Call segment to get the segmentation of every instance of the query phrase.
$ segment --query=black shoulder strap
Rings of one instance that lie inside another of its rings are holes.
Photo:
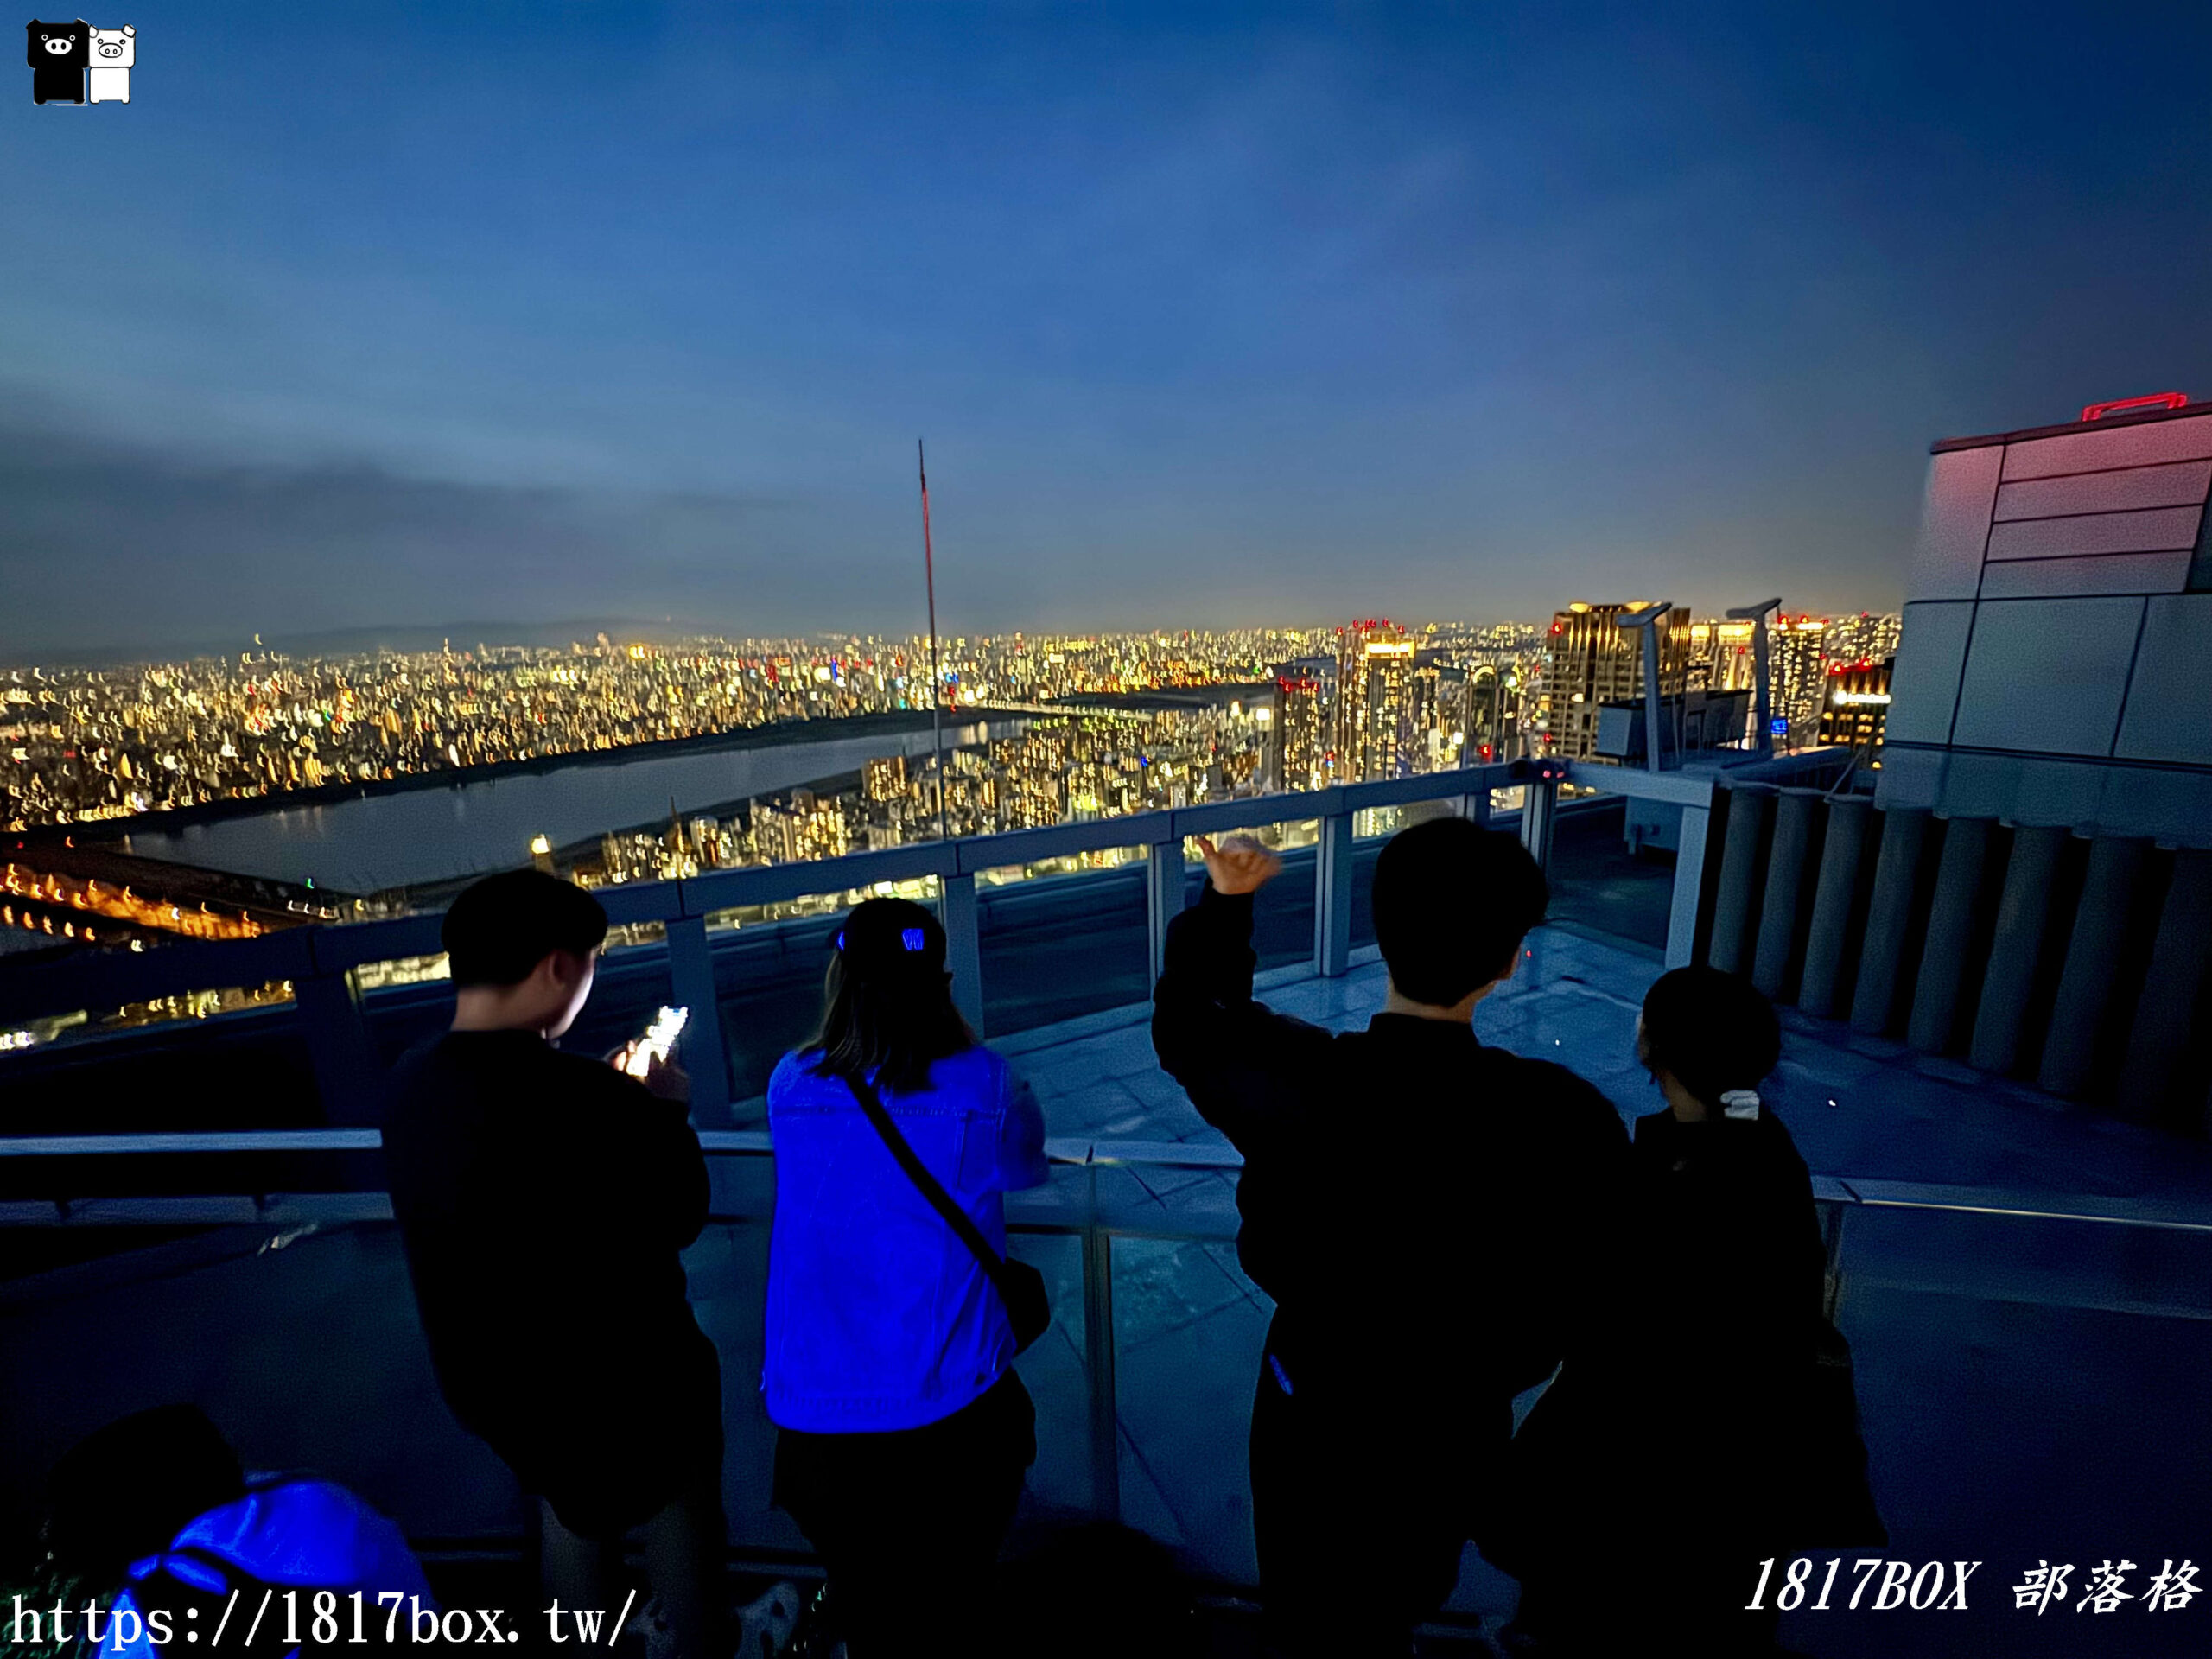
[[[1004,1261],[990,1245],[973,1221],[925,1166],[893,1122],[873,1084],[866,1077],[855,1076],[845,1079],[866,1116],[909,1179],[972,1253],[994,1286],[1005,1296]]]

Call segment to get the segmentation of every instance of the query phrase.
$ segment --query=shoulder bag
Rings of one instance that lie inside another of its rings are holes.
[[[923,1163],[895,1125],[873,1084],[862,1077],[845,1079],[870,1122],[908,1179],[966,1246],[996,1290],[1008,1314],[1018,1352],[1026,1351],[1049,1326],[1051,1319],[1049,1297],[1042,1274],[1035,1267],[999,1255],[971,1219]]]

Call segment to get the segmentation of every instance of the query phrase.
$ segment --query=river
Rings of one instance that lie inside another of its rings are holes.
[[[315,884],[342,893],[362,895],[518,866],[528,861],[531,838],[544,834],[556,847],[640,823],[665,821],[672,795],[677,812],[686,816],[857,770],[871,757],[928,754],[932,734],[927,729],[728,748],[618,761],[594,757],[546,772],[518,773],[311,805],[284,808],[126,837],[121,845],[133,854],[240,874]],[[947,748],[1012,733],[1027,722],[1010,721],[947,728]]]

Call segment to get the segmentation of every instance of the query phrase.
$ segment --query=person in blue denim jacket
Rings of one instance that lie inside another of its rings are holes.
[[[1034,1406],[1012,1364],[1016,1343],[1006,1308],[975,1256],[904,1173],[863,1112],[849,1078],[872,1082],[898,1131],[995,1249],[1005,1248],[1002,1192],[1041,1184],[1046,1175],[1041,1111],[1002,1058],[976,1041],[951,1000],[943,928],[926,908],[900,899],[869,899],[849,912],[828,970],[823,1027],[814,1040],[779,1064],[767,1091],[777,1185],[767,1287],[763,1394],[779,1432],[772,1492],[821,1556],[853,1659],[918,1651],[931,1624],[988,1575],[1011,1522],[1034,1449]]]

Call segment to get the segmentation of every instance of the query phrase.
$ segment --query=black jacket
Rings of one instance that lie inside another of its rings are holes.
[[[449,1402],[462,1422],[494,1440],[501,1425],[584,1410],[595,1416],[645,1408],[667,1396],[668,1373],[715,1366],[714,1352],[691,1315],[679,1252],[700,1235],[709,1207],[706,1162],[683,1110],[606,1064],[562,1052],[528,1031],[450,1033],[406,1054],[395,1069],[384,1134],[390,1189],[434,1363]]]
[[[1629,1262],[1596,1339],[1571,1357],[1515,1439],[1498,1529],[1482,1542],[1493,1560],[1519,1573],[1634,1541],[1647,1554],[1672,1542],[1705,1549],[1732,1541],[1768,1550],[1811,1528],[1841,1542],[1878,1536],[1846,1370],[1829,1377],[1818,1363],[1824,1344],[1835,1338],[1823,1313],[1825,1255],[1807,1167],[1782,1122],[1765,1108],[1756,1120],[1681,1123],[1665,1111],[1637,1121],[1625,1222]]]
[[[1338,1034],[1273,1012],[1252,1000],[1251,899],[1208,889],[1171,924],[1152,1026],[1157,1053],[1201,1113],[1243,1154],[1238,1248],[1244,1270],[1279,1306],[1269,1345],[1296,1384],[1388,1405],[1410,1431],[1465,1414],[1472,1400],[1496,1404],[1548,1375],[1571,1341],[1592,1299],[1628,1145],[1617,1113],[1598,1090],[1564,1068],[1482,1045],[1469,1027],[1408,1015],[1377,1014],[1366,1031]]]

